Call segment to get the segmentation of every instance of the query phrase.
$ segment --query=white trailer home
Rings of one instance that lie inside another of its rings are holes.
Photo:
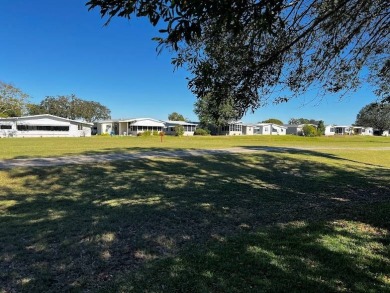
[[[281,125],[270,123],[257,123],[254,129],[254,134],[263,135],[286,135],[286,133],[287,127]]]
[[[374,132],[373,128],[371,127],[365,127],[357,126],[353,126],[352,128],[352,132],[354,135],[358,135],[373,136]]]
[[[254,134],[255,126],[254,124],[246,124],[248,125],[243,125],[242,129],[242,133],[245,135],[252,135]]]
[[[83,122],[64,118],[48,114],[41,114],[43,115],[38,115],[18,117],[0,118],[0,137],[80,137],[91,136],[91,129],[93,125],[92,123]]]

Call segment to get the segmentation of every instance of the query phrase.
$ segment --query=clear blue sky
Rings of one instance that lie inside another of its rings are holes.
[[[0,80],[12,84],[32,96],[32,102],[37,103],[48,96],[75,94],[82,99],[98,101],[111,109],[113,118],[148,117],[159,119],[167,119],[168,114],[175,111],[194,121],[198,117],[192,112],[195,98],[187,88],[187,83],[185,78],[188,74],[183,70],[174,72],[170,60],[171,56],[168,50],[157,56],[155,42],[150,39],[159,33],[145,20],[137,20],[113,19],[109,26],[104,26],[105,20],[101,19],[98,10],[88,12],[84,4],[88,0],[2,0],[0,12]],[[245,116],[242,120],[246,122],[257,122],[270,118],[277,118],[286,123],[291,118],[311,118],[324,120],[326,124],[350,124],[354,122],[357,114],[362,107],[376,99],[368,86],[340,101],[337,96],[330,96],[321,101],[310,102],[313,98],[308,94],[300,98],[281,105],[270,105]]]

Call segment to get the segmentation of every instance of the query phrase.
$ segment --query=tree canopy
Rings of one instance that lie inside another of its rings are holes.
[[[0,117],[10,117],[21,116],[25,109],[27,101],[29,96],[23,92],[18,88],[10,84],[0,81]]]
[[[271,123],[279,125],[283,125],[284,123],[280,120],[275,118],[272,118],[265,120],[260,123]]]
[[[317,128],[318,135],[324,135],[325,133],[325,129],[326,131],[325,125],[323,120],[319,120],[321,121],[318,121]]]
[[[86,5],[91,9],[98,7],[102,16],[108,16],[108,21],[115,16],[128,18],[137,17],[147,17],[151,24],[160,28],[160,34],[155,38],[161,46],[168,46],[177,52],[172,61],[175,66],[185,66],[190,72],[189,88],[200,100],[211,96],[218,106],[230,104],[234,109],[233,114],[240,117],[249,109],[253,110],[269,102],[284,102],[312,88],[317,89],[320,96],[330,92],[342,95],[352,89],[356,89],[363,82],[369,81],[377,86],[377,93],[384,102],[388,97],[389,71],[389,36],[390,8],[388,1],[378,0],[234,0],[227,1],[213,0],[189,0],[185,1],[153,0],[89,0]],[[215,121],[219,119],[219,113],[211,110],[210,115]]]
[[[174,112],[168,115],[168,120],[173,121],[186,121],[186,118],[182,115],[176,112]]]
[[[218,101],[210,95],[205,96],[201,97],[196,101],[195,106],[194,112],[198,115],[200,123],[202,128],[207,128],[211,125],[217,126],[217,127],[225,125],[231,121],[239,118],[239,113],[235,110],[232,99],[227,99],[220,102]]]
[[[104,119],[111,119],[110,113],[111,111],[105,106],[97,102],[93,101],[89,101],[83,100],[72,94],[67,96],[48,96],[38,104],[29,104],[27,107],[30,115],[45,114],[49,114],[57,116],[74,120],[82,119],[86,121],[91,122]]]
[[[293,125],[307,124],[311,124],[318,125],[318,124],[320,121],[314,119],[300,118],[291,118],[288,122],[288,124]]]
[[[372,127],[378,130],[382,133],[385,130],[390,130],[390,104],[384,104],[372,103],[367,105],[361,109],[357,115],[355,125],[360,126],[368,127]]]

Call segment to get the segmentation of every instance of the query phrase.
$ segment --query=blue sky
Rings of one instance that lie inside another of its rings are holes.
[[[158,56],[156,52],[156,43],[150,39],[159,33],[145,20],[135,19],[129,20],[114,18],[109,26],[104,26],[105,20],[101,19],[97,9],[89,12],[84,4],[88,0],[36,0],[32,1],[20,0],[2,0],[0,12],[0,80],[14,85],[30,95],[32,103],[38,103],[47,96],[75,94],[82,99],[97,101],[110,108],[113,118],[148,117],[159,119],[167,119],[168,114],[175,111],[194,121],[198,119],[193,112],[193,105],[196,99],[188,89],[186,79],[187,73],[183,70],[174,71],[170,61],[172,55],[166,50]],[[287,123],[290,118],[311,118],[324,120],[326,124],[350,124],[354,122],[357,114],[362,107],[376,99],[368,86],[341,100],[336,96],[329,96],[320,101],[310,102],[314,98],[309,94],[281,105],[269,105],[246,115],[242,120],[246,122],[257,122],[270,118],[277,118]]]

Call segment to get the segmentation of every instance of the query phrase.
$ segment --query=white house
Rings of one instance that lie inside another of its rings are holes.
[[[146,131],[150,131],[154,132],[155,131],[159,132],[164,131],[165,125],[162,121],[151,118],[135,118],[133,119],[126,119],[112,120],[102,121],[96,122],[94,127],[96,130],[96,134],[100,134],[99,135],[107,133],[107,134],[126,135],[137,135]]]
[[[245,135],[252,135],[254,134],[255,126],[254,124],[246,124],[248,125],[243,125],[242,128],[242,133]]]
[[[326,126],[325,127],[325,136],[328,136],[335,135],[335,126],[333,125],[328,125]]]
[[[353,126],[352,129],[352,133],[355,135],[365,135],[372,136],[374,133],[374,131],[372,127],[367,127]]]
[[[241,135],[243,134],[242,129],[243,131],[243,125],[241,121],[233,121],[235,122],[230,122],[230,123],[226,125],[221,127],[220,132],[221,135]]]
[[[257,123],[254,129],[254,134],[265,135],[286,135],[286,133],[287,127],[281,125],[270,123]]]
[[[0,137],[78,137],[91,136],[91,129],[93,125],[92,123],[82,122],[47,114],[18,117],[0,118]]]
[[[166,128],[165,130],[166,134],[171,135],[175,135],[175,127],[179,125],[183,126],[184,130],[184,136],[193,136],[196,129],[197,125],[196,123],[192,123],[184,121],[171,121],[169,120],[164,122]]]
[[[353,128],[350,126],[341,126],[338,125],[334,126],[335,130],[335,134],[338,135],[349,135],[353,134]]]

